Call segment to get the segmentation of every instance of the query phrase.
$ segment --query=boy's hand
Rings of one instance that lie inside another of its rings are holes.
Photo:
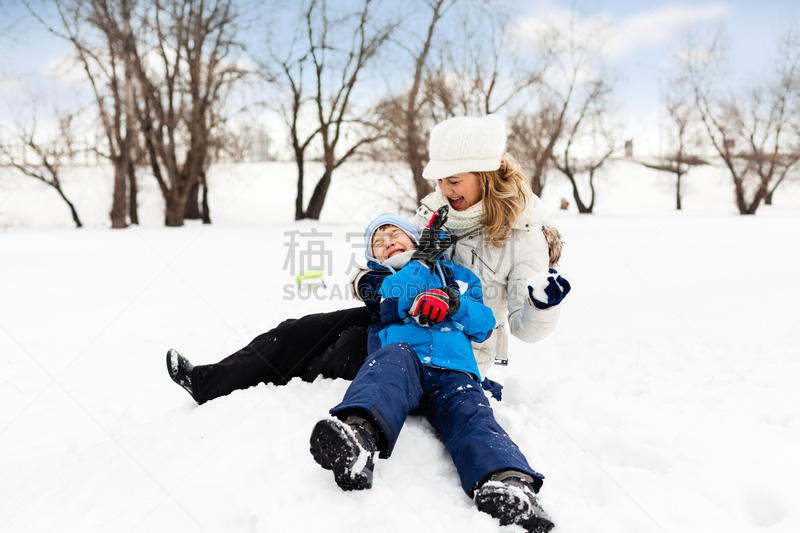
[[[571,289],[570,283],[565,279],[554,269],[550,268],[548,272],[541,272],[527,281],[530,298],[534,306],[539,309],[544,310],[559,304]]]
[[[412,317],[422,326],[431,326],[442,323],[448,316],[452,316],[457,311],[460,304],[460,298],[457,291],[449,287],[442,287],[444,288],[430,290],[419,294],[415,299],[409,311]]]

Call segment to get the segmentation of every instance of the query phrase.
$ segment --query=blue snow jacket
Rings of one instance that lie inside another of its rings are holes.
[[[490,308],[484,305],[480,280],[468,269],[458,266],[447,260],[440,260],[435,270],[431,270],[419,261],[413,260],[395,272],[373,260],[367,264],[372,270],[361,278],[359,285],[359,293],[373,317],[374,322],[369,331],[368,350],[369,354],[389,344],[407,343],[413,348],[423,365],[471,373],[481,382],[481,377],[474,355],[471,342],[483,342],[490,336],[496,322]],[[445,286],[452,287],[460,293],[460,304],[456,313],[437,325],[429,327],[419,325],[408,313],[417,295],[428,290],[437,289]]]

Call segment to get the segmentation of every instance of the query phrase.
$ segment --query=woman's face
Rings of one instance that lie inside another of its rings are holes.
[[[480,201],[482,197],[482,192],[479,179],[476,173],[469,172],[457,174],[450,177],[437,180],[443,195],[448,199],[451,207],[457,211],[462,211],[474,205]]]

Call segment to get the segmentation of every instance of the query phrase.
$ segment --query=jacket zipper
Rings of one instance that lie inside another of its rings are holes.
[[[474,247],[471,251],[472,255],[472,265],[474,266],[476,257],[486,268],[487,268],[493,273],[491,274],[496,274],[495,270],[493,269],[484,261],[478,255]]]

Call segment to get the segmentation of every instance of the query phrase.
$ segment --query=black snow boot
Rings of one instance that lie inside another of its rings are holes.
[[[333,471],[336,483],[343,491],[371,489],[373,479],[374,457],[377,451],[375,430],[370,423],[361,417],[349,416],[345,422],[335,418],[320,420],[313,429],[310,440],[310,450],[316,462],[325,469]]]
[[[501,525],[517,524],[521,526],[530,533],[547,533],[553,528],[554,524],[538,502],[533,485],[533,478],[521,472],[509,470],[496,473],[475,491],[474,500],[479,510],[488,514],[499,520]]]
[[[191,373],[194,367],[189,361],[175,350],[171,349],[167,351],[166,362],[169,374],[172,380],[186,390],[194,398],[191,379]]]

